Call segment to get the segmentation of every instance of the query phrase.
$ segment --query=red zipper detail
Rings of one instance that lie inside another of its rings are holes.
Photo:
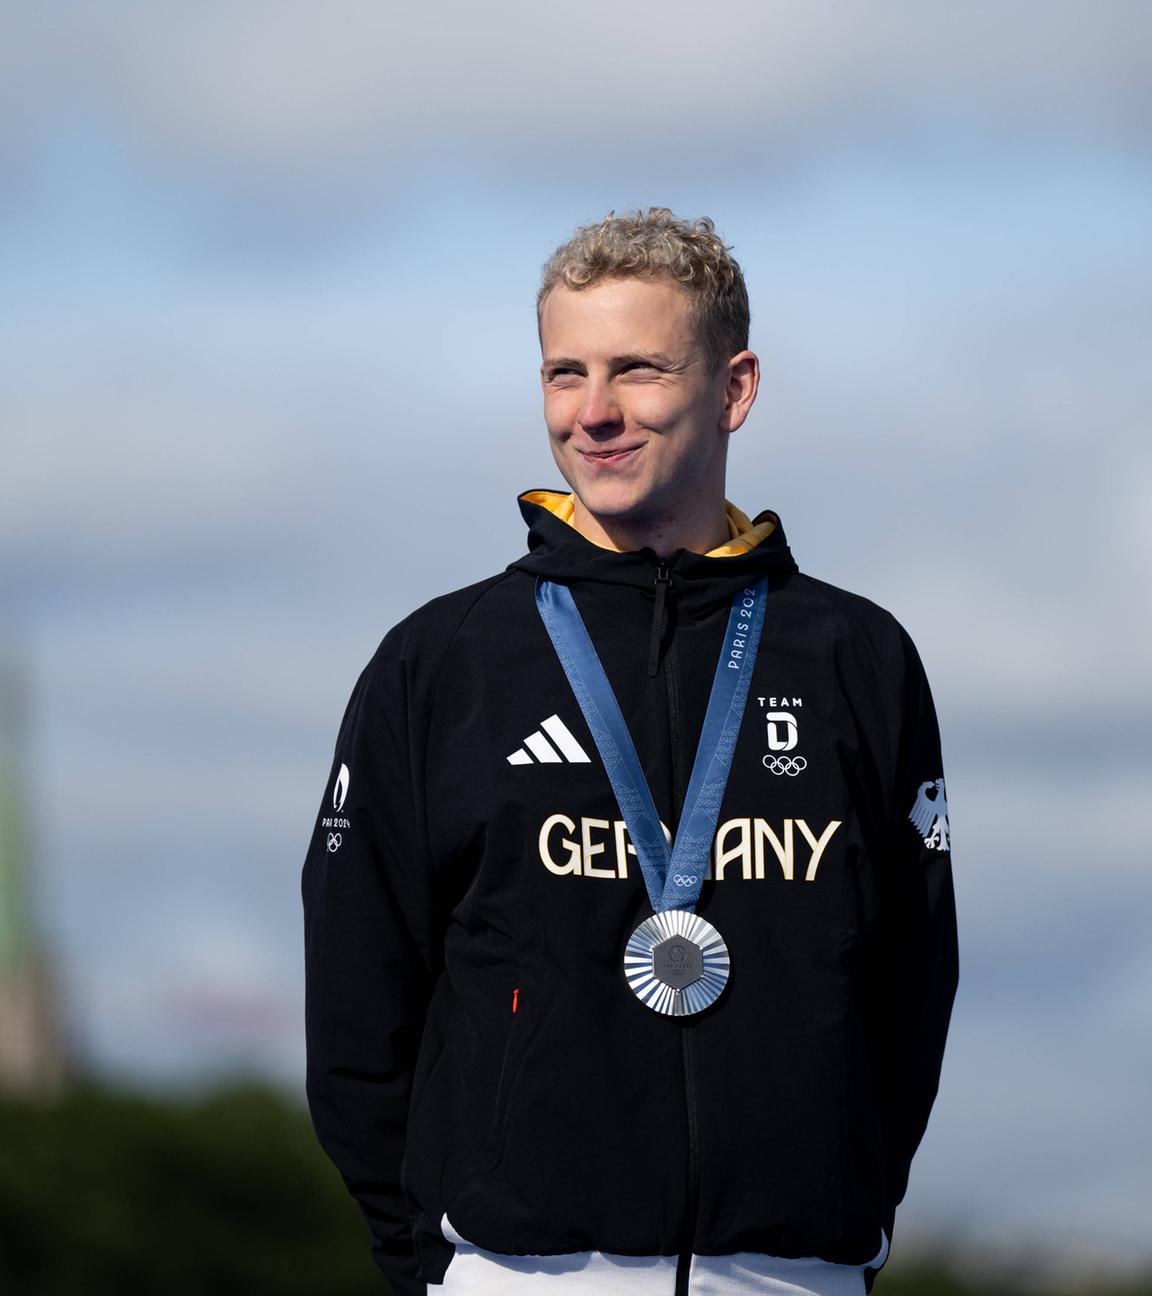
[[[517,987],[513,989],[512,1002],[512,1012],[516,1014],[518,1006],[518,1000],[519,988]]]

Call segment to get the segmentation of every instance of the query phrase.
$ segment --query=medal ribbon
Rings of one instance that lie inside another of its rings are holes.
[[[568,586],[537,578],[536,604],[598,749],[636,852],[654,912],[672,909],[693,911],[700,895],[759,646],[768,592],[767,577],[740,591],[734,596],[674,846],[670,849],[634,745],[604,669]]]

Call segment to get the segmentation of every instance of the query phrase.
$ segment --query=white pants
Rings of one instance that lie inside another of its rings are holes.
[[[554,1256],[513,1256],[487,1251],[467,1241],[456,1232],[445,1214],[440,1230],[457,1247],[440,1290],[447,1296],[505,1296],[505,1292],[528,1296],[539,1292],[547,1296],[674,1296],[677,1256],[630,1257],[590,1251]],[[722,1256],[692,1256],[688,1290],[694,1296],[863,1296],[864,1286],[863,1268],[881,1266],[887,1258],[888,1242],[882,1232],[880,1252],[865,1266],[840,1265],[814,1258],[788,1259],[748,1252]]]

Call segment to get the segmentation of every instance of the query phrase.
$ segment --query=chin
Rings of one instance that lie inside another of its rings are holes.
[[[593,483],[586,489],[573,488],[587,510],[597,516],[608,518],[624,518],[642,511],[645,501],[644,494],[633,489],[624,489],[619,486],[600,483]]]

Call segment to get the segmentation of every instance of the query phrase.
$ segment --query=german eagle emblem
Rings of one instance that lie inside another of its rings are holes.
[[[950,849],[948,818],[948,808],[945,793],[945,783],[943,777],[920,784],[915,802],[908,817],[921,836],[926,847],[946,851]]]

